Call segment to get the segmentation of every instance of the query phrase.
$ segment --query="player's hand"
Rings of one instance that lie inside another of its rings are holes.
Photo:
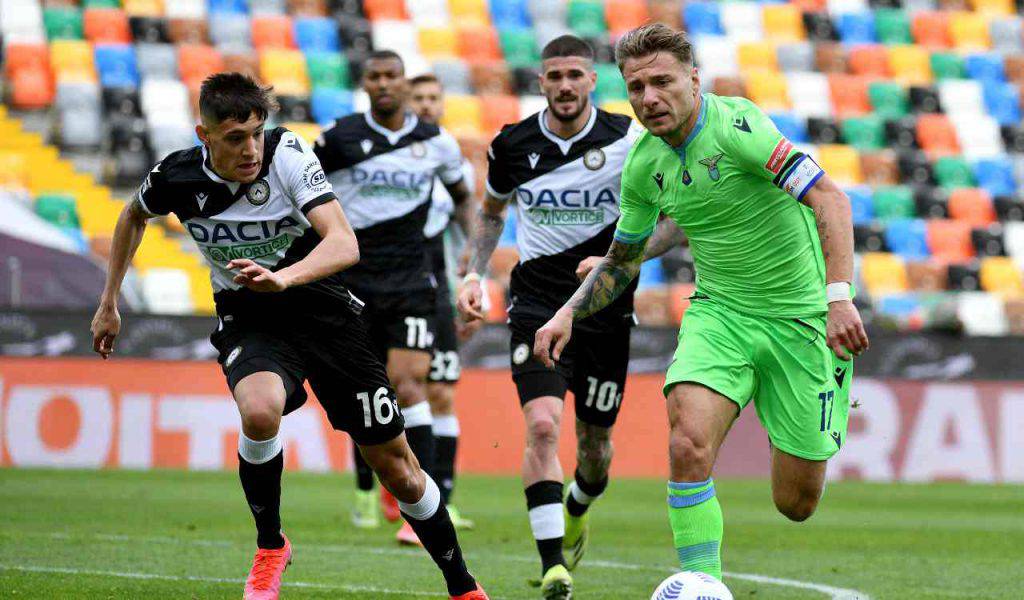
[[[101,304],[95,314],[91,324],[91,331],[93,335],[93,350],[106,360],[114,350],[114,341],[121,329],[121,319],[115,306]]]
[[[467,323],[477,320],[484,320],[485,316],[482,312],[482,288],[479,281],[473,281],[471,280],[463,283],[459,291],[456,306],[458,312],[462,320]]]
[[[576,268],[576,275],[580,281],[584,280],[591,271],[603,260],[604,256],[591,256],[582,260]]]
[[[454,319],[455,325],[455,330],[457,338],[460,342],[464,342],[471,338],[483,326],[483,321],[478,319],[467,322],[460,318]]]
[[[829,346],[838,357],[843,360],[851,360],[850,352],[856,357],[869,348],[869,341],[858,311],[852,301],[839,301],[830,303],[827,319],[827,342]]]
[[[237,259],[229,262],[227,268],[233,270],[238,270],[238,274],[234,276],[233,281],[237,284],[242,285],[251,290],[259,292],[279,292],[288,288],[287,283],[282,276],[248,259]]]
[[[549,368],[553,368],[560,357],[563,349],[570,340],[573,320],[571,312],[566,313],[564,309],[560,309],[545,325],[538,329],[535,335],[534,356]]]

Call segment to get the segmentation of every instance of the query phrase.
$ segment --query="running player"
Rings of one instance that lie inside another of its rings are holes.
[[[342,282],[367,303],[365,313],[370,335],[396,389],[410,447],[429,473],[434,467],[434,438],[426,388],[435,334],[433,328],[438,284],[427,262],[424,232],[434,187],[438,178],[452,198],[456,220],[465,228],[471,220],[470,193],[463,176],[461,152],[455,139],[437,125],[422,121],[408,109],[409,86],[401,58],[395,52],[384,50],[372,53],[363,66],[362,85],[370,99],[370,112],[342,117],[322,133],[314,148],[353,226],[362,256],[360,263],[342,274]],[[358,525],[375,526],[377,506],[371,474],[357,465],[357,503],[354,522]],[[396,535],[401,543],[418,544],[414,530],[406,523]]]
[[[341,284],[338,274],[359,261],[357,241],[315,155],[304,141],[284,128],[264,129],[266,119],[275,106],[270,90],[239,73],[224,73],[205,79],[200,92],[201,125],[195,128],[203,146],[172,153],[156,165],[117,221],[106,285],[92,325],[95,349],[105,360],[112,353],[121,322],[117,308],[120,286],[150,217],[175,213],[197,244],[209,265],[219,323],[211,339],[242,419],[238,447],[240,481],[257,527],[257,552],[243,592],[246,600],[278,599],[282,574],[292,558],[292,545],[281,529],[280,500],[283,449],[278,433],[281,417],[305,403],[304,381],[307,377],[334,428],[349,432],[383,482],[400,501],[401,508],[444,575],[451,597],[478,600],[487,597],[466,569],[452,525],[436,484],[422,469],[407,444],[393,388],[373,350],[360,316],[362,303]]]
[[[631,105],[647,130],[631,151],[622,174],[621,214],[611,249],[568,302],[537,332],[534,354],[547,365],[564,356],[575,322],[605,308],[631,289],[660,211],[678,223],[687,235],[697,268],[697,287],[680,329],[679,345],[664,384],[670,427],[669,518],[681,567],[721,577],[722,514],[711,475],[720,445],[740,410],[752,399],[772,444],[772,493],[777,510],[794,521],[803,521],[814,513],[824,486],[827,460],[840,449],[846,429],[852,357],[868,348],[868,340],[852,298],[853,246],[850,201],[813,159],[796,149],[757,106],[745,99],[703,94],[687,36],[657,23],[630,31],[617,42],[616,58],[627,85]]]
[[[607,113],[594,107],[589,99],[596,83],[592,48],[581,39],[568,35],[553,40],[543,50],[540,83],[548,102],[548,108],[502,130],[492,142],[488,155],[487,192],[470,246],[472,254],[457,304],[464,319],[482,319],[480,281],[503,229],[506,203],[516,202],[519,262],[512,272],[510,287],[511,368],[528,430],[522,474],[527,507],[542,566],[541,588],[544,598],[570,598],[573,584],[569,571],[579,563],[588,540],[588,507],[605,491],[612,454],[611,432],[621,405],[628,363],[630,334],[633,323],[633,284],[607,309],[575,324],[577,339],[553,370],[530,356],[535,331],[569,298],[579,283],[575,272],[588,257],[608,250],[618,216],[621,167],[632,144],[642,130],[626,116]],[[576,403],[577,466],[567,495],[563,493],[563,472],[557,454],[560,423],[566,391],[572,391]]]

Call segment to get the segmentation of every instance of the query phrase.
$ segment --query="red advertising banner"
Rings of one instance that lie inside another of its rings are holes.
[[[234,469],[240,419],[216,363],[77,358],[0,358],[0,466],[29,467]],[[854,383],[853,396],[859,407],[851,411],[850,428],[842,451],[830,462],[830,477],[889,481],[931,481],[1024,482],[1024,382],[932,382],[862,379]],[[461,420],[460,471],[480,473],[518,473],[522,457],[524,425],[508,371],[466,370],[457,389],[457,409]],[[612,469],[616,476],[667,476],[667,422],[659,375],[630,376],[615,434],[616,453]],[[306,406],[285,418],[282,426],[287,468],[317,471],[349,469],[349,443],[346,435],[332,430],[312,395]],[[767,476],[769,467],[769,444],[752,408],[743,412],[722,449],[716,476]],[[565,466],[574,464],[573,414],[570,407],[563,418],[561,454]]]

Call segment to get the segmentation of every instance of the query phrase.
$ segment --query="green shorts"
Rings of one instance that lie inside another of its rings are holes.
[[[759,317],[740,313],[709,300],[693,300],[682,321],[677,349],[667,373],[664,391],[666,395],[675,384],[686,382],[698,383],[723,395],[736,403],[742,409],[751,399],[773,446],[789,454],[811,460],[826,460],[838,451],[846,435],[853,364],[836,357],[826,343],[826,316],[795,319]]]

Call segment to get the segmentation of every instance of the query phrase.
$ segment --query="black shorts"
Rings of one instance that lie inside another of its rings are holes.
[[[436,293],[434,289],[423,289],[409,292],[402,291],[386,294],[361,294],[355,290],[355,295],[366,304],[362,314],[375,350],[379,358],[386,363],[388,350],[393,349],[419,350],[430,353],[434,345],[435,333],[435,305]]]
[[[336,319],[311,319],[270,326],[264,320],[236,318],[221,322],[210,338],[219,353],[218,358],[232,392],[239,381],[252,373],[267,371],[278,374],[283,380],[287,396],[284,415],[304,405],[307,398],[303,383],[307,378],[334,429],[347,432],[359,445],[374,445],[392,440],[404,431],[404,421],[384,367],[370,344],[367,331],[361,319],[355,316]]]
[[[629,361],[630,327],[625,324],[599,333],[575,329],[554,370],[547,368],[533,356],[535,332],[545,323],[540,319],[513,317],[508,321],[511,332],[510,354],[513,379],[516,385],[521,405],[541,396],[552,396],[564,398],[566,391],[574,393],[576,417],[585,423],[610,428],[615,422],[621,406]]]
[[[455,383],[459,380],[461,368],[454,318],[456,318],[447,277],[443,235],[428,241],[428,252],[431,263],[432,272],[437,283],[434,319],[435,334],[432,360],[428,380],[437,383]]]

